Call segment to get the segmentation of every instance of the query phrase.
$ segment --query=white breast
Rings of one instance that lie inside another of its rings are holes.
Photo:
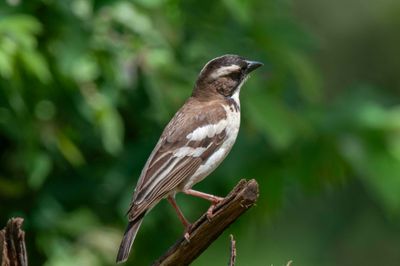
[[[221,147],[212,154],[197,170],[184,186],[184,190],[189,189],[195,184],[199,182],[211,173],[225,158],[231,149],[237,137],[240,125],[240,110],[224,106],[227,116],[225,125],[226,135],[226,140],[222,143]],[[239,106],[240,106],[239,100],[237,96],[236,97],[232,97]]]

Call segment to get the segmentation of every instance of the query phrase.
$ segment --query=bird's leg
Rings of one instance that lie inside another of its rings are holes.
[[[179,219],[182,223],[185,228],[184,231],[184,235],[185,239],[189,242],[189,231],[191,227],[191,223],[186,219],[183,213],[180,209],[176,202],[175,198],[172,196],[168,196],[167,198],[169,202],[175,210],[177,214]]]
[[[209,194],[202,192],[190,189],[182,191],[186,194],[202,198],[212,202],[212,203],[217,204],[224,199],[225,198],[223,198]]]
[[[207,218],[210,220],[213,216],[213,211],[216,205],[224,199],[225,198],[223,198],[209,194],[202,192],[190,189],[182,191],[186,194],[202,198],[207,200],[211,202],[211,205],[207,211]]]

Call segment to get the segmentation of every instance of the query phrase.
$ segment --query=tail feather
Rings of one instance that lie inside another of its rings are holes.
[[[117,256],[116,262],[119,263],[125,262],[128,258],[132,245],[134,241],[139,228],[142,222],[144,214],[143,214],[133,221],[129,222],[120,245],[119,250]]]

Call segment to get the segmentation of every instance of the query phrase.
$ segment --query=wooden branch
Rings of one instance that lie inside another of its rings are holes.
[[[153,263],[153,266],[182,265],[188,265],[195,259],[214,241],[221,235],[223,231],[248,209],[254,205],[258,197],[258,183],[254,180],[241,180],[225,199],[218,204],[213,211],[213,216],[209,221],[207,218],[207,213],[203,214],[193,225],[189,233],[189,242],[183,237],[179,240],[161,257]]]
[[[228,266],[235,266],[236,258],[236,241],[235,241],[233,236],[231,233],[230,238],[231,242],[230,253],[230,258],[228,264]]]
[[[0,260],[1,266],[27,266],[28,264],[26,249],[25,244],[25,234],[23,230],[21,230],[22,224],[24,220],[18,217],[9,219],[5,228],[0,231]]]

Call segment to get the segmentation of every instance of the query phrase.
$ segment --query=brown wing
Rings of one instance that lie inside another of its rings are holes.
[[[187,138],[187,135],[194,131],[198,127],[217,123],[222,119],[226,119],[226,113],[224,109],[220,104],[212,103],[208,103],[207,106],[196,104],[195,100],[190,99],[177,113],[166,127],[157,144],[149,158],[142,172],[135,190],[130,208],[128,212],[130,222],[167,195],[181,184],[185,180],[193,175],[202,163],[208,159],[213,152],[219,148],[226,136],[226,131],[224,130],[213,136],[194,141]],[[200,148],[201,152],[196,154],[181,152],[178,157],[177,150],[183,148],[191,151]]]

